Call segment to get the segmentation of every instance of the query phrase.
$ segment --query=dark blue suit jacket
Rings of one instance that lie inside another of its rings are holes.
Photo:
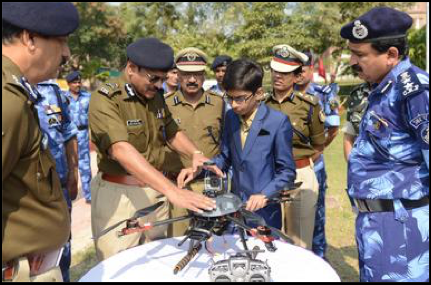
[[[294,183],[296,176],[295,165],[292,152],[292,141],[293,131],[289,118],[285,115],[268,107],[264,104],[260,104],[243,149],[241,145],[240,128],[241,123],[239,117],[231,109],[226,115],[223,137],[221,147],[221,153],[212,159],[220,169],[226,173],[231,165],[233,167],[232,188],[232,192],[240,196],[243,201],[247,201],[251,195],[258,194],[263,194],[268,198],[273,198],[282,190],[287,186]],[[265,218],[266,222],[275,227],[281,228],[281,209],[279,205],[276,206],[268,206],[256,212]]]

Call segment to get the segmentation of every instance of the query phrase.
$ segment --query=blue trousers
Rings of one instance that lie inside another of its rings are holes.
[[[77,138],[78,142],[78,153],[79,157],[78,162],[79,170],[81,179],[82,191],[84,197],[87,201],[91,201],[91,195],[90,184],[92,176],[91,173],[91,164],[89,144],[89,135],[88,130],[83,130],[78,132]]]
[[[409,216],[406,221],[396,221],[394,212],[366,213],[359,213],[356,220],[356,239],[358,247],[360,274],[360,282],[398,282],[402,281],[417,282],[429,281],[429,205],[408,211]]]
[[[325,196],[327,188],[327,177],[326,170],[324,164],[316,172],[315,171],[319,185],[319,190],[317,204],[313,237],[312,251],[317,255],[324,258],[326,253],[327,245],[325,233]]]
[[[62,255],[60,261],[60,267],[64,283],[65,282],[70,282],[70,275],[71,255],[71,234],[68,241],[64,247]],[[63,193],[67,203],[69,211],[70,217],[71,215],[71,209],[72,205],[67,188],[63,186]],[[63,185],[66,185],[64,181]]]

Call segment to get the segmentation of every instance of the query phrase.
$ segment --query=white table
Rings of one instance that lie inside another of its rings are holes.
[[[226,236],[222,237],[214,237],[212,246],[215,251],[215,256],[208,253],[204,247],[186,267],[176,275],[172,274],[176,264],[186,255],[188,247],[188,240],[180,249],[176,246],[183,238],[174,238],[157,241],[124,251],[100,263],[89,271],[86,275],[81,278],[79,282],[99,282],[103,281],[132,282],[140,281],[151,282],[163,281],[178,282],[195,282],[210,281],[208,271],[212,260],[217,261],[228,257],[243,249],[240,239],[236,236]],[[271,277],[273,281],[300,282],[340,282],[340,278],[331,266],[321,258],[306,250],[280,241],[275,241],[274,245],[278,248],[276,252],[268,252],[260,240],[253,238],[248,238],[248,245],[250,250],[256,245],[266,252],[257,254],[257,259],[264,261],[268,260],[268,264],[271,268]]]

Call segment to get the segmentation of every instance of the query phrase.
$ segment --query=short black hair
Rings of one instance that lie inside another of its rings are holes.
[[[405,57],[408,55],[409,49],[408,42],[406,37],[399,37],[401,38],[397,38],[381,39],[371,40],[371,47],[380,53],[384,53],[388,51],[390,47],[394,47],[398,49],[400,59]]]
[[[239,90],[250,91],[254,94],[262,86],[264,74],[262,67],[258,64],[250,60],[246,59],[241,59],[231,62],[227,67],[226,72],[222,84],[225,90]]]
[[[24,30],[24,29],[18,27],[13,25],[6,21],[2,20],[2,44],[6,44],[5,45],[13,43],[15,38],[19,36]]]

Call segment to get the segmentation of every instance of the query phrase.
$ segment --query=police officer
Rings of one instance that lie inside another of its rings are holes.
[[[55,77],[62,62],[66,61],[70,54],[67,42],[68,36],[79,26],[79,18],[77,10],[72,3],[30,2],[2,2],[2,9],[2,281],[62,281],[61,270],[56,264],[61,255],[61,249],[70,236],[70,219],[66,202],[62,193],[60,180],[55,170],[55,163],[49,151],[47,134],[43,134],[39,127],[37,112],[33,106],[42,98],[32,85]],[[40,15],[45,15],[42,22]]]
[[[220,55],[215,58],[212,64],[211,69],[214,73],[216,78],[217,84],[211,86],[209,90],[221,96],[223,96],[225,92],[225,91],[222,84],[226,71],[228,65],[232,62],[232,58],[230,56],[224,55]]]
[[[78,71],[74,71],[65,77],[69,87],[69,91],[65,93],[70,103],[69,107],[72,120],[78,128],[77,141],[78,139],[78,154],[79,158],[78,163],[81,180],[82,192],[87,204],[91,204],[91,197],[90,184],[92,176],[91,171],[91,164],[89,140],[88,117],[89,101],[90,103],[91,94],[81,89],[81,75]]]
[[[371,92],[371,87],[369,83],[365,82],[353,89],[347,101],[347,116],[345,125],[343,127],[342,131],[344,134],[343,140],[343,144],[345,160],[347,161],[354,144],[359,132],[359,127],[362,120],[363,115],[365,112],[368,105],[368,97]]]
[[[69,209],[69,213],[71,213],[72,201],[77,197],[78,181],[78,155],[77,150],[78,148],[76,136],[78,132],[77,128],[70,118],[69,101],[62,93],[57,83],[53,80],[49,80],[44,82],[37,84],[37,91],[41,95],[41,100],[36,103],[40,125],[43,133],[47,135],[49,148],[55,160],[57,173],[58,173],[65,198]],[[70,282],[69,270],[71,262],[71,255],[70,238],[64,247],[60,265],[64,282]]]
[[[178,70],[175,64],[174,64],[171,69],[167,72],[166,79],[166,80],[163,84],[163,85],[164,94],[173,93],[171,92],[176,92],[178,89],[179,82],[178,81]]]
[[[312,82],[314,73],[314,64],[313,55],[309,52],[304,52],[308,57],[309,59],[302,68],[302,78],[295,88],[302,93],[312,95],[318,97],[320,105],[325,114],[325,133],[326,139],[325,144],[325,148],[328,147],[338,134],[340,123],[340,118],[338,113],[339,101],[337,94],[339,90],[338,84],[334,83],[335,79],[335,75],[331,77],[331,84],[326,86],[322,86]],[[312,249],[315,254],[325,259],[325,255],[327,246],[325,235],[325,195],[327,188],[327,175],[324,161],[322,153],[318,153],[314,162],[315,166],[314,170],[316,174],[319,185],[319,192],[317,204],[316,215],[313,238],[313,244]]]
[[[118,239],[115,229],[103,236],[99,236],[103,230],[120,221],[132,217],[137,210],[153,205],[159,202],[164,202],[162,206],[142,220],[148,221],[163,220],[169,217],[167,199],[176,206],[195,211],[210,210],[215,208],[214,201],[194,192],[178,188],[161,173],[165,154],[165,146],[168,142],[173,149],[190,158],[195,169],[206,158],[177,126],[164,102],[162,87],[167,72],[172,65],[174,57],[172,48],[154,38],[141,38],[127,47],[127,65],[123,74],[119,79],[106,83],[91,95],[89,118],[92,141],[97,145],[99,160],[99,173],[92,181],[91,189],[92,193],[92,231],[95,238],[96,252],[99,259],[104,259],[120,251],[154,239],[166,237],[166,227],[157,227],[143,234],[128,235]],[[117,228],[125,227],[124,223]]]
[[[205,92],[202,87],[205,80],[205,69],[207,61],[207,57],[204,52],[196,48],[187,48],[180,51],[175,58],[176,65],[179,71],[178,75],[179,79],[180,89],[176,92],[167,94],[165,98],[167,107],[178,125],[197,147],[206,157],[211,158],[218,154],[222,131],[224,109],[225,107],[223,99],[215,93],[210,91]],[[180,171],[191,166],[191,161],[188,159],[181,159],[180,155],[168,149],[165,159],[164,170],[168,172],[168,177],[175,182]],[[172,236],[183,236],[188,227],[189,221],[173,223],[170,228]],[[204,189],[204,177],[199,178],[189,185],[191,190],[202,193]],[[186,209],[173,206],[171,206],[171,217],[178,217],[186,214]]]
[[[308,61],[308,57],[304,54],[287,45],[278,45],[273,48],[274,56],[271,61],[273,92],[268,96],[266,103],[271,107],[286,114],[290,119],[294,131],[293,142],[293,153],[296,165],[297,177],[297,182],[302,182],[302,186],[297,192],[293,201],[284,207],[284,215],[283,228],[288,235],[292,237],[296,245],[306,248],[311,250],[313,235],[318,194],[318,182],[314,170],[313,156],[324,149],[325,138],[324,129],[325,116],[319,104],[319,99],[315,96],[304,94],[295,90],[294,85],[300,82],[302,75],[302,66]]]
[[[356,239],[358,247],[361,281],[428,281],[429,277],[429,74],[411,64],[408,55],[406,32],[412,26],[412,18],[406,13],[386,7],[372,9],[345,26],[341,30],[341,36],[349,41],[348,45],[352,55],[350,63],[361,79],[372,84],[372,91],[368,98],[369,105],[360,124],[359,134],[349,158],[348,175],[348,189],[350,197],[354,199],[355,205],[359,211],[356,221]]]

